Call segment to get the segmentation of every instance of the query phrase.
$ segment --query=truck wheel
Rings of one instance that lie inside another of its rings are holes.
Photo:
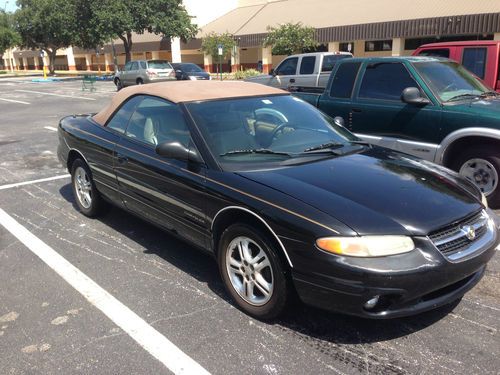
[[[483,193],[487,197],[489,206],[493,208],[500,208],[500,186],[499,182],[500,170],[500,155],[498,149],[492,146],[485,147],[475,147],[468,149],[455,159],[452,164],[452,168],[475,184]]]

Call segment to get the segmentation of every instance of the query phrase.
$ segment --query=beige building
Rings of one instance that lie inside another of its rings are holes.
[[[212,72],[217,68],[212,56],[204,56],[201,50],[201,38],[211,32],[229,32],[233,34],[238,45],[232,54],[231,61],[224,61],[223,71],[262,67],[265,72],[282,60],[284,56],[272,56],[270,48],[262,48],[262,42],[266,34],[267,27],[289,22],[301,22],[316,29],[316,39],[320,43],[319,50],[338,51],[351,51],[356,56],[394,56],[411,54],[419,45],[436,41],[490,39],[500,40],[500,0],[306,0],[225,0],[214,6],[215,1],[184,0],[189,12],[194,15],[202,26],[197,38],[186,44],[149,34],[134,35],[133,59],[148,58],[160,58],[172,61],[193,62]],[[73,70],[113,70],[113,47],[107,44],[98,55],[93,51],[85,51],[75,48],[61,52],[57,62],[58,68]],[[40,67],[40,60],[34,51],[10,51],[4,59],[4,64],[15,69],[28,69]],[[115,41],[115,54],[118,66],[124,65],[124,52],[120,41]]]

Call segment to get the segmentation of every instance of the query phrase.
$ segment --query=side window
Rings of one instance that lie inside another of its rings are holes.
[[[302,58],[300,68],[300,74],[313,74],[314,72],[315,65],[316,61],[316,56],[306,56]]]
[[[134,96],[122,105],[115,113],[105,126],[108,128],[110,128],[121,133],[124,133],[130,118],[136,107],[138,103],[142,100],[142,96]]]
[[[358,96],[361,98],[365,98],[387,100],[395,100],[400,101],[401,95],[404,89],[408,87],[418,87],[417,84],[409,74],[404,65],[400,63],[377,63],[368,65],[365,71]]]
[[[289,58],[285,60],[280,64],[276,70],[276,74],[279,75],[295,75],[296,73],[298,61],[298,57],[293,57],[295,58]]]
[[[177,105],[161,99],[152,97],[145,97],[137,107],[129,122],[126,132],[126,136],[139,141],[155,146],[161,143],[171,141],[177,141],[187,147],[189,144],[190,134],[182,112]]]
[[[328,55],[324,56],[321,71],[324,72],[328,72],[332,71],[338,61],[348,58],[352,58],[352,55],[342,55],[338,54],[340,55]]]
[[[140,69],[147,69],[147,65],[145,61],[140,61]]]
[[[441,49],[427,49],[422,51],[417,55],[422,56],[431,56],[438,57],[449,58],[450,54],[450,50],[447,48],[443,48]]]
[[[462,65],[475,75],[484,80],[487,52],[487,48],[465,48],[463,52]]]
[[[353,88],[358,72],[359,68],[361,64],[359,61],[354,63],[345,63],[340,65],[333,79],[330,95],[331,97],[340,98],[350,98],[352,93]]]
[[[127,71],[131,70],[132,62],[129,62],[125,64],[124,70]]]
[[[138,70],[138,63],[136,62],[132,62],[130,70]]]

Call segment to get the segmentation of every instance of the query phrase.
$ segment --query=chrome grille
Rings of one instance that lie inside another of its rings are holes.
[[[429,234],[429,238],[440,252],[449,257],[466,249],[482,237],[487,232],[488,226],[488,217],[483,210],[462,220],[451,224]],[[469,239],[465,230],[463,230],[468,227],[474,228],[475,238]]]

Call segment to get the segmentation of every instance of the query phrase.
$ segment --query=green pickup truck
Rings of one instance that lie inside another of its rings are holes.
[[[312,104],[332,117],[341,117],[345,127],[364,140],[374,144],[404,152],[445,166],[458,172],[476,184],[484,194],[492,207],[500,208],[500,96],[459,64],[450,60],[432,57],[392,57],[388,58],[358,58],[341,60],[332,72],[325,90],[317,94],[317,88],[309,90],[304,87],[293,87],[294,95]]]

